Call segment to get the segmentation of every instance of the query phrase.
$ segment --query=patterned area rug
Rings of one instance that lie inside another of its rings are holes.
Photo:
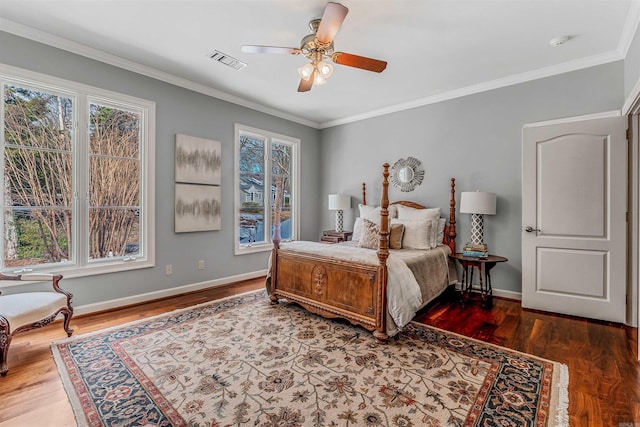
[[[568,376],[566,366],[415,323],[384,345],[377,344],[370,332],[341,321],[323,319],[292,304],[271,305],[263,290],[210,303],[87,335],[70,338],[52,345],[56,362],[80,426],[366,426],[544,426],[567,425],[567,394]]]

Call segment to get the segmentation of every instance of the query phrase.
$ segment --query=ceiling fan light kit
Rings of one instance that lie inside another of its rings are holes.
[[[330,77],[333,73],[333,66],[330,64],[323,61],[322,61],[315,65],[318,72],[322,77],[326,79]]]
[[[314,72],[314,68],[313,64],[309,63],[308,63],[298,69],[298,73],[301,78],[305,80],[309,80]]]
[[[334,52],[333,39],[340,28],[348,12],[347,8],[339,3],[329,2],[325,8],[322,18],[313,20],[308,24],[313,32],[302,39],[300,48],[250,45],[242,45],[241,50],[245,53],[286,53],[296,55],[301,54],[311,61],[299,68],[298,73],[301,79],[298,88],[299,93],[309,91],[313,85],[324,84],[333,73],[333,66],[325,60],[330,60],[338,64],[380,73],[386,68],[387,62],[342,52]]]

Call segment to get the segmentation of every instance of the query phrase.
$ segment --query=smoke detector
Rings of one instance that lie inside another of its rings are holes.
[[[551,39],[549,42],[550,45],[555,47],[560,46],[564,44],[569,41],[571,37],[566,35],[562,36],[561,36]]]

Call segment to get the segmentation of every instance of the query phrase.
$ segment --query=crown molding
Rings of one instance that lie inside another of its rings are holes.
[[[432,96],[418,99],[361,114],[319,124],[321,129],[332,127],[415,108],[488,91],[557,75],[625,59],[620,53],[616,51],[585,58],[535,70],[462,88]]]
[[[271,108],[181,77],[110,54],[67,39],[26,26],[0,17],[0,30],[95,60],[210,96],[257,111],[317,129],[322,129],[355,122],[458,98],[561,74],[621,60],[625,58],[634,36],[640,24],[640,0],[632,0],[618,46],[615,51],[567,62],[553,66],[489,81],[434,95],[343,118],[320,123],[290,114],[277,109]]]
[[[175,75],[111,54],[107,53],[91,47],[20,24],[4,18],[0,18],[0,30],[34,41],[41,43],[130,71],[219,99],[254,110],[314,128],[319,128],[319,123],[303,118],[269,107],[249,101],[245,99]]]

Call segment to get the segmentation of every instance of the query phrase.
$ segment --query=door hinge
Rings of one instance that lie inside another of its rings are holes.
[[[631,218],[630,212],[627,211],[625,217],[626,217],[626,221],[627,223],[630,222],[630,216]]]
[[[626,131],[626,137],[627,141],[630,141],[631,137],[631,128],[627,128]]]

